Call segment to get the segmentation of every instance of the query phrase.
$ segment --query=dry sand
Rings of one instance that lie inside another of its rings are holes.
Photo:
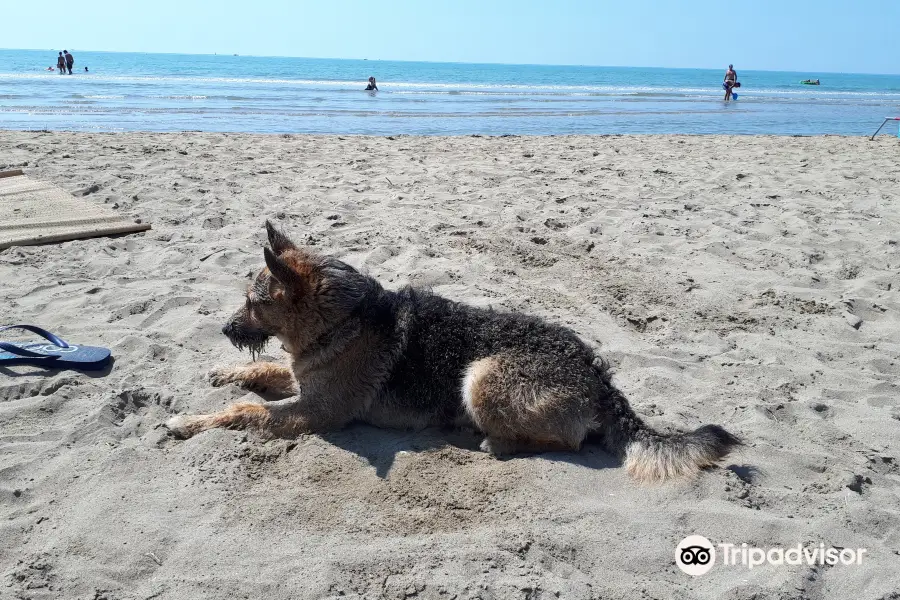
[[[899,598],[900,553],[900,217],[898,143],[890,138],[689,137],[391,138],[185,134],[91,134],[0,132],[0,168],[17,168],[154,224],[150,233],[0,251],[4,322],[38,323],[72,341],[112,347],[117,363],[102,376],[0,367],[0,597],[5,598],[616,598]],[[248,274],[261,266],[265,217],[279,221],[296,238],[368,270],[391,288],[410,282],[471,303],[528,311],[566,325],[600,346],[637,411],[657,427],[683,429],[716,422],[747,438],[746,448],[696,481],[641,488],[601,449],[499,461],[477,451],[470,433],[385,431],[359,425],[336,434],[266,442],[238,431],[210,431],[188,441],[172,440],[161,425],[172,413],[210,411],[248,395],[235,388],[212,389],[203,377],[213,365],[247,361],[220,333],[221,323],[239,303]],[[694,580],[674,565],[674,546],[688,534],[763,547],[824,544],[869,550],[861,566],[731,568],[720,566]]]

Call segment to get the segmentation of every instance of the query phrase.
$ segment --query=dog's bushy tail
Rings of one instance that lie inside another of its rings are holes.
[[[694,477],[702,468],[714,465],[735,447],[741,444],[740,440],[718,425],[705,425],[691,432],[669,435],[664,435],[645,428],[625,447],[625,468],[632,477],[643,482],[653,482],[682,477]]]
[[[608,449],[624,459],[624,465],[629,475],[641,482],[659,482],[680,477],[687,478],[695,476],[705,467],[714,465],[742,443],[739,438],[717,425],[705,425],[691,432],[671,434],[656,432],[644,423],[633,411],[624,395],[611,384],[606,370],[604,365],[599,368],[607,386],[605,397],[598,399],[598,415],[594,433],[599,434]]]

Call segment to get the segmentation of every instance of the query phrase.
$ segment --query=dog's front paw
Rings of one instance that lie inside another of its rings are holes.
[[[197,433],[203,428],[201,426],[206,417],[200,415],[178,415],[166,421],[165,426],[174,436],[182,439],[186,439],[191,437]]]
[[[231,367],[223,367],[212,369],[208,374],[208,378],[212,387],[221,387],[233,383],[240,385],[242,383],[239,370]]]

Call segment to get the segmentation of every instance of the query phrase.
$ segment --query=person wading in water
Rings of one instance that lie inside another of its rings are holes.
[[[727,101],[731,99],[732,94],[732,90],[735,86],[737,79],[737,75],[733,68],[733,65],[729,64],[728,69],[725,75],[724,83],[725,89],[725,95],[724,100]]]

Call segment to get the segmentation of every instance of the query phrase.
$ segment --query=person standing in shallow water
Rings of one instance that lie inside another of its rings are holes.
[[[65,49],[63,52],[65,59],[66,66],[68,70],[68,74],[70,75],[72,74],[72,70],[74,63],[74,57]]]
[[[66,60],[64,57],[62,52],[60,52],[57,61],[57,67],[59,74],[66,74]]]
[[[724,100],[729,101],[732,95],[732,90],[735,85],[737,78],[736,73],[733,68],[733,65],[729,64],[728,69],[726,72],[724,81],[725,89],[725,95]]]
[[[375,78],[371,76],[368,79],[368,84],[366,88],[365,87],[365,91],[378,91],[378,89]]]

